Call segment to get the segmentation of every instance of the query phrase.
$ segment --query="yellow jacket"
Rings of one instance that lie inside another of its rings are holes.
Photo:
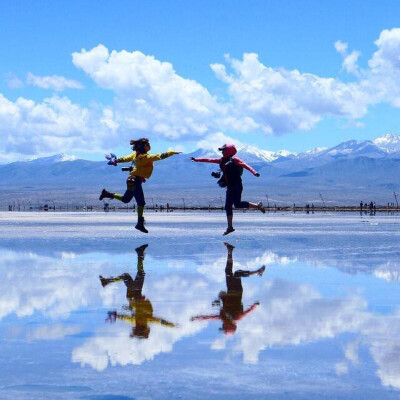
[[[175,327],[176,325],[163,319],[153,316],[153,308],[151,302],[147,299],[143,300],[135,301],[130,301],[129,304],[130,309],[136,313],[131,315],[121,314],[117,314],[117,318],[125,321],[133,325],[138,324],[143,326],[149,323],[154,323],[159,324],[170,327]]]
[[[138,154],[135,152],[130,155],[116,159],[118,163],[128,162],[132,162],[135,164],[132,171],[130,172],[130,176],[137,176],[148,179],[152,175],[153,169],[153,163],[156,161],[162,160],[169,157],[175,153],[172,151],[167,151],[167,152],[156,154],[150,155],[152,154]]]

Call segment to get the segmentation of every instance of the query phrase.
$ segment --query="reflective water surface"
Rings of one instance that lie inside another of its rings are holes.
[[[357,216],[267,216],[263,226],[253,216],[238,218],[238,234],[222,238],[219,230],[206,235],[206,228],[216,217],[203,213],[201,221],[187,214],[188,226],[183,228],[180,218],[149,221],[150,234],[146,236],[130,231],[121,235],[89,228],[77,228],[75,233],[63,233],[73,223],[79,225],[80,215],[72,221],[52,222],[45,226],[27,221],[23,229],[14,221],[0,221],[0,399],[226,399],[258,398],[279,399],[398,399],[400,394],[400,220],[395,217],[361,218]],[[164,224],[171,229],[171,235],[166,234]],[[12,230],[5,228],[14,223]]]

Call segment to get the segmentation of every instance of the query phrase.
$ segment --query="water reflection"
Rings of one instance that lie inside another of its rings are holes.
[[[108,312],[107,322],[114,323],[118,318],[133,325],[130,336],[140,338],[148,338],[150,333],[150,328],[149,324],[154,323],[169,327],[175,327],[175,324],[154,316],[152,303],[142,293],[145,276],[143,264],[145,256],[145,250],[149,244],[145,244],[135,249],[137,256],[137,273],[134,280],[129,273],[125,273],[119,276],[106,278],[100,275],[100,280],[103,287],[105,287],[111,283],[123,281],[127,289],[126,296],[129,305],[124,308],[129,313],[120,313],[113,311]]]
[[[6,251],[1,252],[0,310],[3,326],[16,325],[23,331],[19,336],[29,340],[24,344],[3,342],[0,347],[4,354],[17,354],[8,362],[17,364],[25,349],[37,352],[37,358],[42,364],[42,357],[56,357],[47,351],[50,342],[58,341],[57,348],[66,347],[65,365],[72,361],[72,367],[87,366],[84,376],[91,376],[91,369],[110,372],[112,366],[141,365],[159,371],[163,354],[168,353],[168,362],[188,368],[201,384],[207,384],[206,376],[220,376],[218,369],[227,360],[236,357],[230,365],[235,372],[242,368],[258,382],[271,376],[268,367],[274,356],[286,370],[295,365],[297,374],[291,378],[299,383],[314,367],[315,379],[324,382],[327,375],[335,384],[351,381],[363,384],[355,374],[371,377],[377,376],[381,385],[400,389],[400,299],[393,294],[398,288],[396,281],[389,284],[385,281],[389,272],[398,270],[398,262],[388,257],[385,246],[368,265],[375,275],[350,276],[345,274],[342,249],[328,248],[329,259],[315,246],[316,251],[307,255],[298,253],[292,248],[272,252],[270,247],[254,248],[247,243],[236,247],[226,244],[226,252],[218,242],[219,250],[212,248],[206,256],[192,243],[191,251],[177,257],[154,246],[142,246],[136,249],[133,274],[128,273],[124,263],[132,264],[130,252],[117,255],[105,252],[98,254],[65,253],[56,257]],[[363,248],[353,244],[353,253],[348,255],[348,264],[356,264]],[[284,373],[274,376],[278,389],[285,380]],[[264,271],[262,264],[268,265],[268,276],[257,279]],[[182,268],[169,268],[168,264],[178,260]],[[109,309],[109,322],[116,323],[104,324],[104,316]],[[222,335],[212,321],[220,321]],[[326,354],[319,354],[319,346],[325,346]],[[237,357],[249,364],[244,369]],[[7,339],[8,331],[2,329],[2,337]],[[311,268],[330,265],[336,268]],[[209,301],[219,292],[218,298],[213,302]]]
[[[228,251],[225,272],[227,291],[220,291],[217,299],[211,305],[220,307],[219,314],[193,316],[191,319],[192,321],[199,320],[222,320],[222,325],[221,330],[226,334],[233,334],[237,328],[237,322],[239,321],[256,308],[260,303],[257,301],[252,304],[248,309],[244,311],[242,300],[243,290],[241,279],[243,277],[248,277],[255,274],[262,276],[265,269],[265,265],[254,271],[244,270],[238,270],[233,273],[233,254],[234,246],[225,242],[224,244]]]

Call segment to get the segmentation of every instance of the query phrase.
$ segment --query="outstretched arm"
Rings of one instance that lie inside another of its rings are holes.
[[[136,155],[135,153],[131,153],[133,154],[122,157],[116,159],[117,163],[120,163],[131,162],[135,159]]]
[[[220,159],[204,158],[198,158],[190,157],[190,159],[194,162],[212,163],[220,164]]]
[[[233,159],[236,164],[248,170],[249,171],[254,175],[258,177],[261,175],[255,171],[252,167],[247,164],[242,160],[240,158],[234,157]]]
[[[218,314],[216,315],[205,315],[195,316],[191,318],[191,321],[198,320],[216,320],[220,319],[220,315]]]
[[[163,325],[163,326],[172,327],[176,327],[177,325],[161,318],[155,317],[151,317],[150,319],[149,317],[149,322],[157,323]]]
[[[259,302],[255,302],[251,307],[242,313],[241,313],[239,317],[234,320],[238,321],[240,320],[255,309],[259,304]]]
[[[170,157],[177,154],[179,154],[182,152],[171,151],[167,151],[167,152],[155,154],[153,155],[150,154],[146,154],[146,158],[150,161],[159,161]]]
[[[136,319],[134,315],[118,314],[116,314],[116,319],[119,319],[129,323],[133,325],[137,324],[136,323]]]

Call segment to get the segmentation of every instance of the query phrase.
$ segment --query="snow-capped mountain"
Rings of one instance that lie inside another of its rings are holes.
[[[378,147],[382,150],[387,152],[388,153],[395,153],[400,152],[400,135],[398,135],[394,133],[387,133],[387,134],[381,137],[379,137],[373,140],[374,145]]]
[[[295,156],[297,155],[286,150],[277,151],[276,152],[260,149],[254,146],[249,145],[238,149],[237,156],[246,162],[252,163],[266,162],[268,163],[276,160],[282,157]],[[221,152],[210,150],[202,149],[198,149],[188,155],[197,158],[221,158]]]
[[[367,140],[363,141],[351,140],[343,142],[336,146],[329,148],[318,148],[300,153],[297,155],[290,155],[285,158],[279,158],[271,162],[280,168],[290,171],[294,169],[300,170],[307,168],[312,168],[324,165],[335,160],[344,160],[353,159],[361,157],[365,157],[373,159],[400,158],[400,135],[389,133],[373,140]]]
[[[61,153],[52,156],[39,158],[34,158],[29,160],[28,162],[37,164],[40,163],[45,164],[49,164],[61,162],[74,161],[78,160],[79,158],[73,155],[69,155]]]
[[[260,173],[261,177],[257,179],[245,170],[243,174],[244,185],[247,193],[258,195],[260,190],[278,201],[286,202],[290,199],[306,199],[322,191],[328,196],[341,202],[353,202],[357,200],[371,198],[378,202],[380,198],[386,203],[392,201],[393,191],[400,191],[400,135],[388,134],[373,140],[360,141],[350,140],[330,148],[318,148],[297,154],[285,151],[273,152],[250,146],[239,149],[238,156],[253,167]],[[40,195],[51,190],[68,190],[68,196],[74,196],[78,199],[89,190],[95,191],[94,200],[98,199],[98,189],[104,187],[117,191],[124,190],[127,173],[118,168],[111,167],[104,161],[89,161],[62,154],[54,156],[0,165],[0,198],[8,200],[12,189],[19,195],[26,189],[29,196]],[[203,204],[208,201],[220,203],[222,193],[211,173],[219,169],[218,165],[203,163],[191,163],[188,157],[205,158],[220,158],[222,153],[204,149],[199,149],[189,154],[181,154],[164,160],[154,168],[154,172],[146,189],[153,197],[176,198],[181,199],[184,192],[195,202]]]

